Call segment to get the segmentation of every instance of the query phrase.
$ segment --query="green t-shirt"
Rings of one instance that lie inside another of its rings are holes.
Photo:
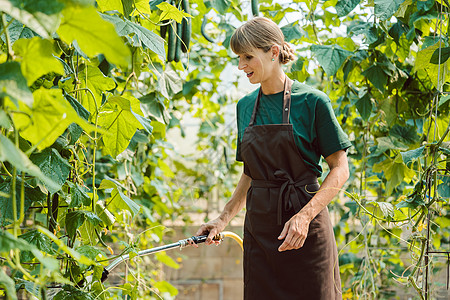
[[[326,157],[340,150],[344,150],[350,147],[351,143],[339,124],[335,116],[330,100],[325,93],[294,80],[292,87],[291,99],[290,122],[293,126],[294,139],[306,163],[319,178],[322,173],[322,169],[320,165],[321,156]],[[282,123],[283,92],[270,95],[262,95],[256,116],[255,125],[272,124],[278,124]],[[246,128],[249,124],[259,89],[256,90],[243,97],[237,104],[237,124],[238,130],[237,153],[236,160],[243,161],[240,152],[240,145]]]

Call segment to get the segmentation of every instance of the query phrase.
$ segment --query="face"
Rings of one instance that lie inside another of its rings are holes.
[[[254,84],[263,82],[269,79],[275,64],[272,60],[273,55],[272,51],[265,52],[260,49],[255,49],[251,54],[247,53],[239,54],[239,62],[238,69],[245,72],[250,82]]]

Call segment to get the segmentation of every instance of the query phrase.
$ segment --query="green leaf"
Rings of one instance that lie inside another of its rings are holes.
[[[115,15],[110,15],[102,14],[101,17],[106,20],[114,24],[115,28],[117,32],[120,36],[124,36],[133,35],[138,38],[139,42],[140,42],[138,46],[142,46],[149,49],[158,55],[165,61],[166,56],[165,49],[165,41],[160,36],[156,34],[144,27],[132,22],[127,19],[123,20],[119,17]]]
[[[95,207],[95,211],[101,220],[102,219],[104,225],[106,226],[110,226],[115,223],[115,218],[112,213],[101,204],[100,203],[96,203]]]
[[[77,247],[76,250],[79,253],[91,259],[91,260],[95,260],[98,254],[103,254],[103,252],[95,247],[88,245],[82,245],[84,246]]]
[[[45,40],[39,37],[35,37],[31,39],[20,39],[14,44],[13,48],[16,54],[22,57],[21,66],[22,73],[27,80],[28,85],[32,85],[34,81],[43,75],[52,72],[63,75],[65,73],[63,66],[52,54],[53,45],[49,40]]]
[[[69,205],[69,209],[72,208],[80,207],[81,205],[88,206],[91,204],[91,200],[87,193],[86,188],[76,183],[69,182],[71,201]]]
[[[17,20],[15,18],[8,27],[8,31],[10,36],[10,41],[11,45],[14,45],[15,41],[16,41],[21,38],[28,39],[33,37],[37,35],[32,30],[25,26]],[[2,41],[6,43],[6,37],[4,33],[1,37]],[[10,16],[7,16],[7,22],[10,22],[11,18]]]
[[[6,292],[6,299],[11,300],[18,300],[15,287],[15,283],[13,279],[5,273],[4,269],[2,267],[0,270],[0,287],[4,288]]]
[[[439,107],[443,105],[449,101],[450,99],[450,94],[448,94],[444,96],[441,95],[440,98],[438,105],[438,107]]]
[[[400,152],[400,153],[402,156],[403,162],[407,165],[411,162],[419,158],[422,154],[425,148],[426,147],[422,146],[416,149],[404,152]]]
[[[419,135],[417,134],[417,130],[414,126],[410,126],[406,125],[407,126],[401,126],[397,124],[396,124],[391,128],[389,133],[394,137],[395,137],[404,143],[413,144],[419,141]]]
[[[373,166],[373,171],[379,173],[383,172],[386,179],[386,192],[389,196],[396,187],[400,185],[402,182],[409,183],[415,175],[414,170],[409,169],[403,162],[402,158],[399,153],[396,158],[393,160],[389,158],[382,162],[378,163]]]
[[[409,30],[409,26],[406,24],[400,21],[399,21],[393,25],[389,30],[389,35],[398,43],[400,43],[400,37],[407,34]]]
[[[341,17],[345,16],[351,12],[361,1],[362,0],[338,0],[335,7],[338,16]]]
[[[175,71],[168,69],[164,71],[158,81],[158,83],[160,90],[161,94],[165,97],[170,100],[172,96],[182,91],[183,87],[182,81],[178,74]]]
[[[382,21],[386,20],[392,17],[394,14],[405,0],[374,0],[374,4],[375,10],[374,8],[375,16],[377,16]]]
[[[12,221],[14,216],[13,213],[13,203],[10,195],[12,188],[12,180],[6,180],[0,184],[0,191],[3,193],[8,194],[8,197],[4,197],[0,195],[0,207],[2,208],[0,211],[0,226],[4,226],[10,223],[9,221]],[[24,199],[24,212],[26,212],[33,202],[40,202],[45,201],[46,197],[44,193],[37,187],[34,188],[25,182],[24,185],[25,196]],[[16,187],[16,196],[17,214],[16,219],[20,218],[21,194],[21,180],[17,176]]]
[[[140,206],[133,201],[122,193],[117,186],[113,181],[104,179],[101,184],[100,189],[104,189],[113,188],[111,193],[111,197],[107,205],[111,210],[117,210],[119,211],[124,210],[128,210],[133,216],[137,214],[140,210]]]
[[[171,116],[168,116],[163,100],[160,96],[153,92],[154,93],[148,94],[140,98],[139,99],[142,104],[144,112],[157,120],[158,121],[162,123],[167,123],[170,117]]]
[[[179,264],[175,262],[175,260],[164,252],[159,252],[155,254],[156,259],[164,264],[169,267],[175,269],[179,269],[180,267],[180,265]]]
[[[361,74],[366,77],[376,88],[382,92],[384,92],[385,88],[386,84],[387,86],[388,77],[384,71],[382,67],[377,64],[371,66]]]
[[[444,198],[450,198],[450,178],[446,177],[442,177],[442,181],[444,182],[438,185],[438,190],[439,196],[443,197]]]
[[[21,251],[31,251],[31,252],[41,264],[41,265],[50,270],[53,271],[59,270],[59,264],[57,260],[53,258],[46,256],[44,257],[40,251],[40,250],[23,239],[14,237],[11,233],[4,231],[0,231],[0,253],[8,253],[12,250],[17,249]]]
[[[19,238],[20,238],[26,241],[30,244],[36,246],[39,250],[49,254],[53,254],[55,253],[51,246],[51,242],[49,238],[43,234],[36,230],[31,230],[26,233],[19,236]],[[32,260],[35,256],[29,251],[21,251],[21,260],[25,262]]]
[[[183,17],[192,17],[192,16],[184,12],[179,11],[177,8],[170,4],[166,2],[163,2],[156,6],[161,10],[159,22],[160,22],[164,20],[168,20],[172,19],[176,21],[177,23],[181,23]]]
[[[115,157],[126,149],[130,141],[137,129],[139,129],[151,126],[150,124],[140,124],[144,122],[143,118],[137,118],[136,115],[141,115],[142,113],[140,106],[139,100],[130,96],[126,98],[124,97],[114,96],[109,98],[99,115],[99,124],[110,133],[102,137],[105,147],[105,152]],[[153,129],[145,128],[151,131]]]
[[[95,226],[102,224],[103,222],[95,213],[87,211],[80,210],[76,210],[76,211],[69,212],[66,216],[66,231],[68,235],[72,238],[76,235],[76,231],[85,221],[86,220]]]
[[[73,6],[68,8],[64,9],[63,14],[64,16],[61,25],[57,31],[62,40],[69,44],[76,40],[81,49],[90,57],[103,53],[109,62],[126,68],[131,62],[131,54],[129,49],[125,45],[122,40],[117,34],[112,24],[102,19],[94,7],[83,7]]]
[[[352,52],[343,49],[338,45],[311,45],[311,51],[315,54],[317,59],[319,63],[323,68],[328,76],[334,76],[338,70],[344,62],[352,53]]]
[[[385,202],[376,202],[382,213],[384,217],[394,217],[394,207],[391,203]]]
[[[80,101],[81,105],[85,108],[90,112],[92,117],[96,115],[98,109],[102,105],[101,101],[103,92],[110,90],[115,88],[115,84],[113,79],[104,75],[98,67],[87,65],[87,69],[80,70],[79,78],[81,82],[80,88],[87,88],[94,94],[95,100],[93,99],[91,94],[87,91],[81,91],[80,93],[81,97]]]
[[[72,123],[76,123],[88,132],[95,130],[95,126],[91,125],[81,118],[78,115],[68,102],[63,98],[61,89],[46,89],[42,87],[33,93],[34,99],[33,107],[31,109],[21,104],[20,108],[25,114],[15,114],[13,118],[16,126],[19,130],[22,136],[33,144],[38,144],[37,148],[40,150],[44,149],[53,144],[56,140],[66,129]]]
[[[220,15],[224,15],[228,10],[231,4],[231,0],[211,0],[210,2],[212,7],[215,8]]]
[[[369,119],[371,113],[373,108],[373,104],[371,99],[371,95],[368,93],[365,94],[365,95],[358,100],[355,104],[356,107],[362,118],[366,121]]]
[[[6,62],[0,65],[0,98],[9,97],[12,102],[19,108],[19,101],[23,102],[29,106],[31,106],[33,102],[33,96],[27,85],[26,78],[22,74],[20,64],[16,62]]]
[[[4,136],[0,134],[0,161],[7,161],[14,166],[20,171],[25,172],[31,175],[36,177],[44,183],[44,184],[52,189],[56,189],[60,186],[58,184],[48,177],[40,170],[38,166],[34,165],[32,161],[19,149],[8,139]]]
[[[169,293],[171,297],[172,296],[176,296],[178,293],[178,291],[173,285],[166,281],[158,281],[153,284],[154,287],[158,289],[160,293]]]
[[[285,41],[289,42],[296,39],[301,39],[303,35],[301,31],[301,29],[297,22],[292,22],[294,23],[291,23],[282,27],[281,28],[282,31],[284,35]]]
[[[436,49],[432,55],[431,60],[430,58],[430,63],[435,64],[443,64],[449,59],[450,55],[450,47],[443,47],[445,48],[440,48]]]
[[[66,159],[62,158],[58,151],[53,148],[48,148],[39,153],[32,154],[30,157],[31,161],[37,165],[45,175],[58,185],[57,189],[52,186],[46,186],[50,193],[55,193],[60,190],[66,181],[72,168]]]
[[[61,12],[64,6],[60,1],[52,0],[26,0],[22,1],[6,0],[0,0],[0,11],[6,12],[8,14],[12,17],[28,27],[44,38],[49,39],[59,26],[61,17]]]
[[[112,11],[116,10],[123,15],[124,14],[123,5],[121,0],[97,0],[96,2],[100,11],[103,12],[108,11]]]
[[[72,286],[68,285],[64,285],[62,289],[54,296],[53,300],[96,300],[90,294],[80,290]]]
[[[70,104],[81,118],[85,120],[89,120],[90,115],[89,111],[84,108],[75,98],[68,94],[63,90],[64,97]],[[73,123],[69,125],[68,130],[70,134],[68,137],[69,141],[70,139],[70,144],[75,144],[75,143],[79,138],[83,132],[83,129],[78,125],[74,123]]]

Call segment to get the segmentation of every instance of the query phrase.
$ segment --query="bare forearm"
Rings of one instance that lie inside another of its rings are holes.
[[[243,173],[242,173],[241,177],[233,194],[229,201],[228,201],[219,217],[227,224],[228,224],[233,217],[241,210],[242,210],[245,205],[246,201],[246,195],[249,188],[251,184],[251,178]]]
[[[348,164],[345,153],[344,154],[340,153],[336,158],[328,159],[327,160],[331,168],[329,173],[322,184],[320,189],[313,197],[306,206],[302,209],[302,213],[307,217],[309,221],[313,220],[331,201],[335,197],[346,181],[349,177]]]

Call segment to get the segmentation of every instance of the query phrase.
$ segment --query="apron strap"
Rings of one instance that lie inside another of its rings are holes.
[[[286,76],[285,83],[284,81],[283,102],[283,112],[282,110],[283,116],[283,124],[289,124],[290,107],[291,101],[291,91],[292,83],[293,81]],[[257,98],[255,102],[249,126],[253,126],[255,121],[260,99],[262,95],[262,89],[260,86]]]

